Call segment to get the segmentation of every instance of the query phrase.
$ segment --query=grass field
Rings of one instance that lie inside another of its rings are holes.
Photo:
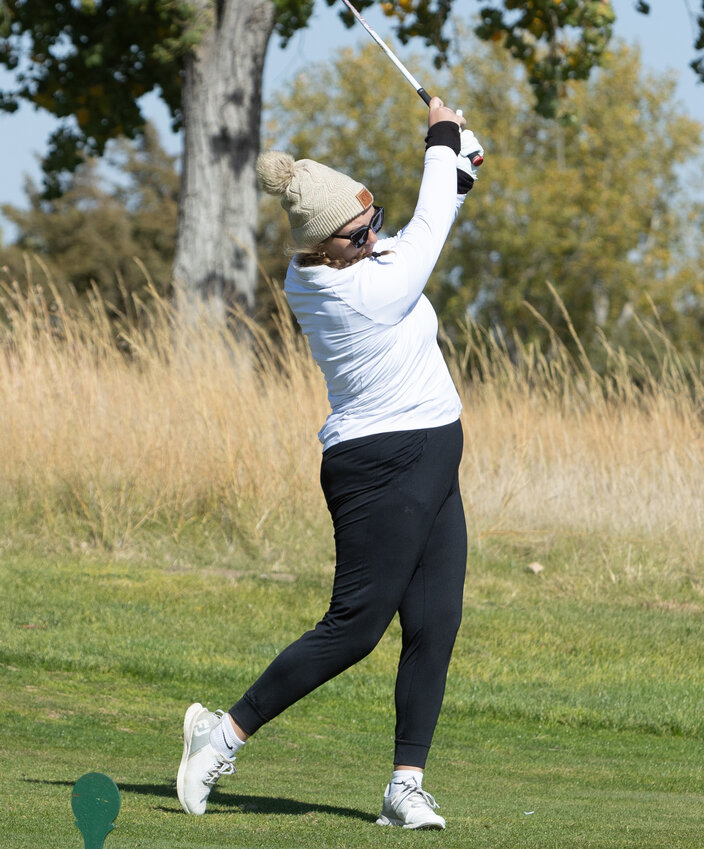
[[[645,849],[704,846],[704,739],[701,608],[688,590],[672,585],[665,600],[646,581],[625,592],[605,584],[596,591],[586,579],[587,563],[574,575],[576,551],[544,552],[541,576],[523,570],[510,549],[494,550],[492,557],[473,552],[463,624],[452,666],[445,705],[428,766],[426,784],[439,800],[449,828],[444,834],[387,833],[373,823],[388,774],[393,732],[391,697],[399,634],[395,624],[371,657],[300,703],[254,737],[239,760],[239,774],[218,786],[208,813],[198,820],[181,813],[175,793],[182,715],[191,699],[227,708],[271,657],[323,613],[330,584],[324,563],[295,565],[282,581],[262,563],[222,559],[206,564],[197,550],[139,560],[94,553],[47,558],[8,544],[3,551],[0,627],[3,742],[0,748],[3,845],[20,848],[81,846],[70,810],[70,789],[79,776],[92,770],[108,773],[121,787],[123,808],[106,846],[358,847],[411,845],[501,847],[634,847]]]
[[[389,773],[393,739],[392,687],[400,636],[396,622],[370,657],[286,712],[249,741],[234,778],[222,780],[204,817],[181,814],[175,790],[183,712],[192,700],[227,709],[277,652],[317,621],[327,605],[333,566],[331,530],[317,482],[319,450],[314,433],[327,412],[318,374],[282,318],[280,355],[254,327],[248,343],[183,327],[175,346],[170,316],[137,314],[116,337],[98,303],[90,314],[73,314],[60,303],[9,292],[3,305],[11,322],[0,331],[0,699],[4,733],[0,748],[1,845],[19,849],[81,846],[70,808],[71,785],[86,771],[106,772],[122,790],[122,810],[105,847],[317,847],[425,846],[545,849],[702,849],[704,843],[704,630],[702,385],[695,368],[665,348],[657,373],[617,356],[609,382],[559,352],[549,360],[525,349],[513,362],[497,348],[467,384],[468,362],[453,363],[464,398],[466,447],[461,479],[472,534],[465,611],[425,783],[449,823],[446,833],[406,833],[373,825]]]

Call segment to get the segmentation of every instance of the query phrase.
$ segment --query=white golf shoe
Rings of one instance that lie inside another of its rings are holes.
[[[185,713],[183,734],[184,742],[183,753],[177,776],[177,790],[180,803],[187,813],[199,815],[205,812],[208,797],[212,788],[222,775],[235,773],[234,758],[228,758],[216,750],[210,743],[210,731],[220,723],[223,711],[211,712],[198,703],[193,703]]]
[[[409,829],[445,829],[446,824],[444,819],[434,812],[439,807],[432,796],[411,781],[402,784],[400,790],[389,796],[389,786],[384,797],[382,811],[375,824],[397,826]]]

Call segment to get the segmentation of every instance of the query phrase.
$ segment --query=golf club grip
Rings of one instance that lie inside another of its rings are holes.
[[[431,97],[423,87],[417,88],[417,92],[427,105],[429,106],[430,104]],[[477,152],[471,156],[471,161],[473,166],[478,167],[484,162],[483,157]],[[460,110],[459,115],[463,114]]]

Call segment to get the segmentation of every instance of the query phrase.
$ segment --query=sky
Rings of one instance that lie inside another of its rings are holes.
[[[640,47],[645,67],[658,72],[674,71],[678,76],[678,98],[689,115],[704,124],[704,84],[698,82],[688,64],[694,56],[695,11],[700,0],[652,0],[650,16],[635,13],[633,0],[611,0],[617,16],[615,36]],[[322,0],[317,0],[313,18],[308,28],[297,33],[285,49],[280,48],[278,37],[272,37],[266,59],[264,78],[264,97],[268,97],[311,61],[323,61],[332,57],[338,48],[369,42],[369,36],[358,23],[350,31],[339,21],[337,9],[328,7]],[[46,139],[57,124],[49,114],[25,104],[14,115],[0,113],[0,203],[26,207],[23,185],[28,174],[37,185],[41,180],[39,160],[46,150]],[[150,94],[143,99],[143,111],[157,126],[164,146],[171,154],[180,152],[181,138],[170,131],[167,110],[156,95]],[[363,14],[373,28],[386,37],[390,32],[389,22],[379,10],[371,9]],[[13,227],[0,214],[0,229],[4,244],[13,240]],[[469,8],[468,0],[455,0],[455,10]],[[7,85],[8,76],[0,71],[0,86]],[[380,61],[389,61],[379,52]],[[472,0],[472,7],[478,7],[476,0]],[[409,86],[409,96],[415,97]]]

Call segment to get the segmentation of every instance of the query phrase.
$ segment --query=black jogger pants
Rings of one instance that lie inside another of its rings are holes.
[[[375,647],[398,610],[402,629],[402,645],[395,690],[396,724],[394,763],[424,767],[443,698],[448,665],[461,618],[467,544],[465,520],[458,482],[458,468],[462,450],[462,430],[460,423],[428,429],[379,434],[338,443],[323,453],[321,482],[335,530],[336,566],[330,607],[319,623],[280,653],[229,713],[249,735],[317,687],[365,657]]]

